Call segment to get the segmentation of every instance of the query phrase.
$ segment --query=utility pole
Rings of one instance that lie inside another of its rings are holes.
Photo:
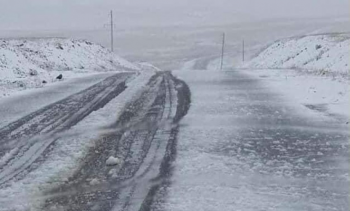
[[[224,53],[225,47],[225,33],[223,33],[222,45],[221,60],[220,70],[224,69],[223,68]]]
[[[110,38],[111,50],[113,53],[114,49],[114,26],[113,11],[111,10],[109,15],[110,19],[110,23],[108,24],[106,24],[103,26],[110,29]]]
[[[113,12],[111,9],[110,15],[111,21],[110,25],[111,29],[111,50],[113,53],[114,49],[114,27],[113,16]]]
[[[243,38],[242,45],[242,60],[244,63],[245,59],[245,42]]]

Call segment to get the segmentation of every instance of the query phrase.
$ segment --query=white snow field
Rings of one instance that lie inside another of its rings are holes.
[[[14,92],[32,88],[42,87],[49,83],[54,82],[59,74],[63,74],[63,79],[75,77],[81,77],[83,73],[115,71],[121,71],[130,69],[139,70],[136,66],[116,55],[107,49],[101,46],[84,40],[80,40],[53,38],[41,39],[12,39],[0,40],[0,98],[9,95]]]

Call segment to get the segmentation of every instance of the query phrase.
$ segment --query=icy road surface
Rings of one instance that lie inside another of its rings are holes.
[[[190,110],[181,123],[174,174],[170,184],[164,187],[163,192],[159,192],[159,203],[154,204],[155,210],[170,210],[174,211],[197,210],[238,210],[246,211],[269,210],[292,210],[296,211],[307,210],[349,210],[349,127],[343,123],[333,119],[289,103],[284,97],[278,94],[278,90],[271,89],[255,78],[244,74],[241,70],[219,71],[195,70],[185,70],[175,73],[190,86],[192,101]]]

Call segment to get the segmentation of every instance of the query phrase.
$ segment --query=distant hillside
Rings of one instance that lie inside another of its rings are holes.
[[[294,68],[304,70],[312,73],[324,75],[343,76],[341,77],[349,78],[350,66],[350,35],[334,34],[336,35],[324,35],[308,36],[283,40],[276,42],[263,51],[255,58],[244,66],[246,67],[267,68]]]

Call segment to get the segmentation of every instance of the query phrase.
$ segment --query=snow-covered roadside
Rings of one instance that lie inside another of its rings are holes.
[[[139,74],[137,77],[127,83],[127,89],[101,109],[92,113],[70,130],[57,141],[55,147],[44,163],[35,170],[27,175],[24,179],[12,183],[7,187],[0,190],[0,210],[27,210],[31,208],[38,208],[43,201],[42,192],[65,182],[74,171],[79,163],[82,159],[90,146],[94,145],[94,140],[98,139],[103,132],[100,128],[108,125],[114,122],[121,113],[123,109],[130,100],[136,97],[143,88],[154,73],[154,70],[148,69]]]
[[[303,107],[305,107],[313,111],[339,120],[345,123],[349,122],[350,116],[350,88],[348,80],[337,78],[333,78],[326,76],[321,76],[317,75],[300,73],[300,72],[293,69],[247,69],[243,71],[247,74],[257,77],[267,86],[280,93],[290,101]]]
[[[253,75],[260,78],[267,85],[282,93],[292,101],[315,111],[323,113],[329,116],[335,117],[343,121],[348,122],[350,117],[350,89],[349,84],[350,68],[349,64],[350,60],[350,35],[346,34],[340,34],[338,35],[328,35],[308,36],[283,40],[275,43],[263,51],[255,58],[245,64],[240,65],[245,73]]]
[[[84,73],[131,70],[139,70],[139,68],[111,52],[107,49],[99,45],[87,41],[67,39],[51,38],[49,39],[27,39],[5,40],[0,40],[0,98],[6,96],[10,95],[15,92],[21,91],[27,89],[44,87],[49,83],[55,82],[58,75],[62,74],[64,79],[68,78],[81,77]]]

